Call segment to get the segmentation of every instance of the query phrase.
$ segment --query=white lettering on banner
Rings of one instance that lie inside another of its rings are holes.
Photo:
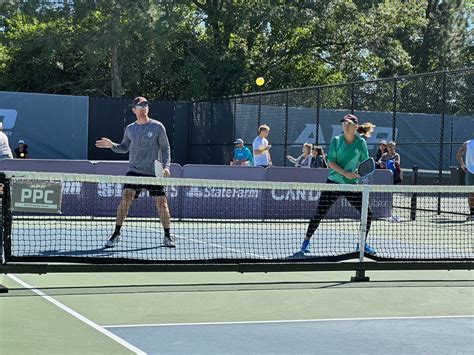
[[[120,197],[122,194],[123,186],[122,184],[106,183],[99,183],[98,186],[98,196],[103,197]]]
[[[122,197],[123,186],[122,184],[110,183],[98,183],[98,196],[103,197]],[[166,186],[164,189],[168,197],[178,197],[178,191],[176,187],[170,187]],[[139,197],[150,197],[149,192],[146,190],[141,190]]]
[[[21,195],[20,199],[22,203],[31,200],[31,203],[36,203],[40,201],[46,204],[52,204],[54,201],[48,198],[50,197],[47,196],[53,195],[55,191],[51,190],[47,190],[31,188],[31,189],[27,188],[23,188],[21,191]]]
[[[392,126],[377,126],[374,131],[371,137],[368,137],[366,141],[367,141],[368,149],[375,149],[378,147],[380,140],[391,140],[392,132]],[[342,129],[340,125],[332,125],[332,137],[342,134]],[[398,129],[395,129],[395,139],[396,140]]]
[[[63,190],[63,194],[74,195],[79,195],[81,194],[82,184],[81,182],[65,182],[62,184]]]
[[[212,188],[206,187],[204,188],[192,187],[187,191],[186,196],[192,198],[250,198],[254,199],[259,198],[259,190],[255,189],[226,188]]]
[[[372,136],[367,138],[368,149],[375,149],[378,145],[381,140],[391,140],[392,132],[392,126],[377,126]],[[316,143],[316,124],[305,124],[305,128],[303,130],[296,139],[292,145],[293,147],[299,146],[307,142],[312,143]],[[327,141],[329,145],[329,140],[325,139],[323,132],[320,124],[319,129],[318,145],[325,145]],[[332,134],[330,138],[342,134],[342,130],[341,125],[331,125],[332,130]],[[398,128],[395,131],[395,141],[398,134]]]
[[[387,208],[391,206],[389,203],[390,203],[390,200],[370,199],[369,204],[371,208]],[[346,198],[343,198],[341,202],[341,206],[344,207],[352,207],[352,206]]]
[[[271,189],[272,198],[275,200],[280,201],[284,200],[297,201],[301,200],[306,201],[318,201],[320,197],[321,193],[320,191],[298,190],[281,190]]]
[[[299,146],[307,142],[311,143],[315,143],[316,141],[316,124],[305,124],[305,127],[293,144],[293,146]],[[319,126],[319,140],[318,144],[325,144],[324,136],[322,135],[321,126]]]

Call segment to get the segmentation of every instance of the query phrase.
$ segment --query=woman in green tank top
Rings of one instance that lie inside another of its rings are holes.
[[[358,119],[355,115],[347,114],[341,121],[344,134],[332,138],[327,157],[328,166],[330,170],[327,183],[338,184],[356,184],[360,177],[356,171],[358,164],[369,157],[366,140],[355,133],[369,137],[375,126],[371,123],[358,124]],[[362,192],[338,191],[322,191],[315,214],[310,221],[304,241],[298,254],[303,255],[310,252],[309,244],[310,240],[324,217],[331,207],[343,195],[360,214],[362,210]],[[372,212],[369,206],[368,213],[366,239],[370,228],[372,216]],[[365,244],[365,252],[372,254],[377,253],[369,245]]]

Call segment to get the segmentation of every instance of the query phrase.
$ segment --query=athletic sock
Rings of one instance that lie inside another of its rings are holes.
[[[309,246],[310,240],[306,239],[305,239],[302,244],[301,249],[303,251],[307,250]]]
[[[165,236],[166,237],[170,237],[170,228],[164,228]]]
[[[116,225],[115,229],[113,233],[112,238],[114,238],[120,235],[120,231],[122,226]]]
[[[474,215],[474,207],[471,207],[470,210],[470,214],[473,215]]]

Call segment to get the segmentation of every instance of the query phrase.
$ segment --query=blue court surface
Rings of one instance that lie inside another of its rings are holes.
[[[252,354],[260,353],[285,354],[349,354],[471,354],[474,347],[474,317],[428,317],[373,319],[287,321],[194,324],[111,326],[105,328],[147,353],[152,354]]]
[[[12,250],[14,256],[54,256],[112,258],[124,258],[144,260],[249,259],[280,259],[293,258],[294,253],[299,250],[308,225],[308,221],[290,221],[286,223],[272,221],[240,223],[231,221],[225,222],[202,221],[188,222],[172,222],[172,232],[176,238],[178,248],[174,249],[167,248],[162,244],[163,232],[161,225],[155,220],[143,222],[127,222],[122,229],[122,238],[115,248],[105,249],[104,245],[114,228],[114,221],[106,222],[64,220],[60,223],[45,221],[22,223],[14,226],[12,234]],[[373,222],[368,242],[377,252],[377,256],[390,258],[423,259],[457,258],[461,259],[474,258],[474,222],[462,223],[453,223],[441,226],[433,221],[426,221],[391,223],[384,220],[378,220]],[[311,253],[307,256],[331,256],[347,254],[355,251],[360,237],[359,222],[348,220],[323,222],[311,241]]]

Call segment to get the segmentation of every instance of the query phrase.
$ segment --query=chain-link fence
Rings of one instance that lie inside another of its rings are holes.
[[[197,102],[193,102],[193,117],[191,125],[191,136],[190,155],[192,163],[211,164],[228,164],[231,159],[235,139],[242,138],[250,147],[260,124],[268,124],[271,128],[269,138],[274,165],[285,166],[292,164],[284,157],[288,155],[299,156],[303,142],[307,142],[320,145],[327,150],[331,137],[341,133],[340,118],[348,112],[356,114],[361,122],[373,122],[377,127],[373,135],[367,140],[371,156],[375,156],[380,140],[396,140],[407,184],[411,181],[411,170],[414,165],[418,166],[418,183],[448,183],[450,166],[457,165],[455,156],[458,148],[465,141],[474,137],[474,68],[459,70],[422,74],[369,81],[268,92],[262,92]]]

